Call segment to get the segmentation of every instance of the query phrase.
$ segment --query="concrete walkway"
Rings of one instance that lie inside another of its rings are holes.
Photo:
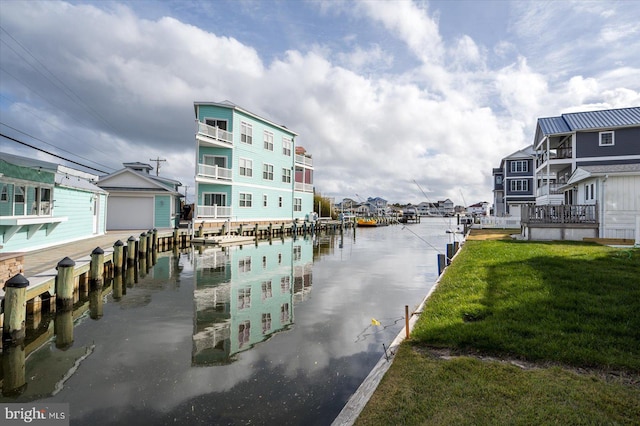
[[[93,250],[97,247],[104,249],[111,248],[119,240],[126,244],[129,237],[134,236],[137,240],[142,232],[146,232],[148,230],[128,230],[124,231],[109,231],[107,234],[69,243],[62,244],[30,252],[24,253],[24,270],[23,275],[28,278],[37,274],[56,267],[59,261],[66,257],[75,260],[90,255]]]

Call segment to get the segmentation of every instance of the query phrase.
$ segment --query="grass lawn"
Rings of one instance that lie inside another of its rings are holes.
[[[497,239],[467,240],[462,251],[446,272],[439,286],[428,302],[409,340],[403,343],[391,368],[358,420],[358,424],[640,424],[640,249],[615,249],[594,244],[562,242],[525,242]],[[508,362],[487,361],[486,356],[526,364],[530,368],[520,368]],[[457,356],[444,358],[436,356],[444,350]]]

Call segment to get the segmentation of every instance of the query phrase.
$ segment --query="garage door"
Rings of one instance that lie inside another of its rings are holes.
[[[153,211],[154,201],[153,197],[129,197],[109,196],[107,201],[108,205],[107,210],[107,230],[145,230],[153,228]]]

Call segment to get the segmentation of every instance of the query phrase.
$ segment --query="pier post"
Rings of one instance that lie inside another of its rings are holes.
[[[26,292],[29,282],[22,274],[17,274],[5,282],[4,311],[3,336],[3,341],[7,341],[13,343],[19,343],[23,342],[26,334]]]
[[[89,294],[89,306],[90,318],[96,320],[102,318],[103,314],[103,307],[102,290],[101,286],[97,286],[92,288]]]
[[[242,236],[244,231],[242,222],[239,226],[238,231],[238,235],[241,236]]]
[[[178,228],[175,228],[173,231],[173,235],[172,244],[173,246],[177,246],[178,244],[178,238],[179,232]]]
[[[113,256],[114,274],[115,276],[123,267],[123,261],[124,243],[118,239],[114,244],[113,248],[114,248]]]
[[[439,254],[437,255],[438,267],[438,276],[440,276],[444,270],[446,266],[446,256],[443,254]]]
[[[409,339],[410,335],[409,320],[409,306],[407,305],[405,305],[405,325],[406,335],[406,339]]]
[[[136,255],[135,244],[135,238],[132,236],[130,236],[127,241],[128,242],[127,247],[127,266],[129,267],[135,264]]]
[[[139,242],[139,249],[138,247],[139,253],[139,259],[141,259],[146,256],[147,250],[147,234],[143,231],[140,235]]]
[[[65,349],[70,348],[74,340],[73,317],[73,309],[65,309],[67,310],[58,311],[54,319],[54,330],[56,337],[55,347],[59,349]]]
[[[122,298],[123,294],[123,276],[122,271],[117,271],[114,276],[113,281],[113,286],[112,295],[114,300],[118,300]]]
[[[452,259],[454,254],[453,249],[453,244],[447,244],[446,247],[446,258],[447,256],[446,262],[447,266],[450,265]]]
[[[104,255],[104,250],[99,247],[96,247],[91,254],[90,273],[90,287],[96,287],[101,288],[103,283]]]
[[[56,294],[56,302],[57,306],[63,309],[71,309],[73,306],[74,278],[74,270],[75,262],[67,256],[57,264],[57,271],[58,271],[55,284]]]
[[[27,388],[26,378],[25,357],[25,346],[23,343],[15,344],[8,344],[4,343],[2,351],[2,369],[3,373],[2,396],[7,397],[13,397],[21,395]]]
[[[271,238],[273,235],[273,225],[270,221],[268,229],[269,234],[269,238]]]

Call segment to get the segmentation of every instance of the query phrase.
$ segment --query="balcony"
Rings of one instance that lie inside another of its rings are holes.
[[[596,204],[590,205],[572,205],[562,204],[560,205],[530,205],[522,206],[522,214],[521,223],[550,224],[598,224],[598,210]]]
[[[307,167],[313,167],[313,161],[311,157],[297,154],[295,156],[295,163],[303,165]]]
[[[214,206],[196,205],[196,217],[199,218],[217,219],[220,218],[225,219],[230,218],[232,214],[232,210],[231,206],[222,206],[212,205]]]
[[[198,122],[198,132],[196,138],[200,141],[218,146],[227,147],[233,147],[233,134],[230,132],[221,129],[217,127],[207,125],[206,123]]]
[[[216,165],[208,165],[200,163],[198,165],[198,171],[197,178],[206,178],[206,180],[212,180],[230,182],[232,179],[232,170],[230,169],[220,167]]]
[[[300,182],[295,182],[294,190],[296,191],[307,192],[313,192],[313,185]]]
[[[540,156],[536,160],[536,167],[540,168],[539,167],[546,163],[547,160],[560,160],[571,159],[573,155],[572,154],[572,147],[559,147],[561,148],[550,149],[548,154],[547,151],[542,151]]]
[[[545,184],[538,188],[537,187],[537,191],[536,196],[555,195],[562,195],[565,193],[562,191],[558,189],[564,184],[554,183],[550,183],[552,184]]]

